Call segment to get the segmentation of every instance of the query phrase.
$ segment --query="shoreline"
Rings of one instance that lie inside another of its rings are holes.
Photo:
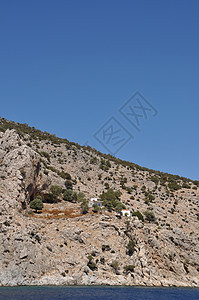
[[[188,285],[182,284],[184,283],[178,285],[174,284],[169,284],[165,285],[159,284],[161,285],[155,284],[110,284],[106,283],[102,284],[94,284],[96,283],[90,284],[61,284],[57,283],[41,284],[34,282],[36,283],[26,284],[4,285],[0,285],[0,288],[6,288],[25,287],[61,287],[59,288],[66,287],[111,287],[123,287],[142,288],[190,288],[199,289],[199,285]]]
[[[143,288],[164,289],[171,289],[169,288],[176,289],[199,289],[199,286],[155,286],[137,285],[16,285],[12,286],[0,286],[0,289],[7,288],[52,288],[50,287],[55,288]]]

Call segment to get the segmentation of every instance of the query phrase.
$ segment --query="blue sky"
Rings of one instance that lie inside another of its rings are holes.
[[[30,125],[84,145],[86,141],[93,147],[107,153],[106,149],[93,136],[112,116],[134,137],[116,153],[117,157],[151,168],[199,180],[198,138],[199,122],[198,116],[199,106],[199,20],[198,16],[199,2],[194,0],[190,1],[178,0],[157,1],[153,0],[115,1],[46,0],[22,1],[7,0],[0,3],[0,96],[1,102],[0,115],[5,118]],[[150,116],[141,124],[139,133],[120,113],[119,109],[138,90],[159,113],[154,117]]]

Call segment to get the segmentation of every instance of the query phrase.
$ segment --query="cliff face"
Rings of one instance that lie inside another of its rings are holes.
[[[193,182],[187,179],[172,177],[168,174],[161,174],[136,166],[127,166],[122,162],[102,157],[97,152],[90,148],[85,149],[74,144],[68,144],[67,140],[55,142],[52,138],[34,137],[27,131],[22,134],[13,129],[7,129],[0,133],[0,270],[0,286],[17,285],[76,284],[80,285],[93,284],[154,285],[199,286],[199,230],[198,221],[199,193],[198,182]],[[83,192],[87,199],[98,196],[108,188],[106,182],[110,188],[121,191],[121,201],[130,211],[139,212],[144,216],[144,221],[135,216],[118,218],[114,211],[103,210],[95,214],[90,208],[87,214],[81,214],[79,201],[64,201],[61,194],[54,203],[45,203],[49,194],[51,185],[57,185],[65,189],[66,174],[70,174],[74,190]],[[44,202],[44,207],[42,211],[37,213],[31,211],[28,203],[40,194]],[[153,213],[154,219],[147,218],[146,211]]]

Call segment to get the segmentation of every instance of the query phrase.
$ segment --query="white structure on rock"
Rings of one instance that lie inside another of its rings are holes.
[[[130,210],[124,209],[122,209],[121,212],[122,216],[125,216],[130,217],[131,215],[131,214]]]
[[[89,207],[92,207],[94,203],[95,204],[98,205],[100,207],[102,207],[102,201],[101,201],[97,198],[91,198],[89,202]]]

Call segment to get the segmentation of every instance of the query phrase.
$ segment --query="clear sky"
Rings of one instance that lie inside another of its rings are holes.
[[[143,166],[199,180],[199,160],[198,156],[199,144],[198,134],[199,126],[199,16],[199,1],[195,0],[149,0],[105,0],[96,1],[90,0],[36,0],[32,1],[22,0],[7,0],[0,3],[0,115],[10,120],[28,124],[83,145],[87,141],[92,146],[105,153],[116,151],[104,149],[103,139],[108,138],[108,131],[102,132],[108,124],[110,129],[118,126],[123,139],[127,142],[117,151],[116,156]],[[145,111],[147,118],[146,120],[140,110],[140,132],[122,115],[120,109],[136,91],[140,92],[157,113],[152,114],[152,110]],[[129,133],[135,138],[127,140]]]

